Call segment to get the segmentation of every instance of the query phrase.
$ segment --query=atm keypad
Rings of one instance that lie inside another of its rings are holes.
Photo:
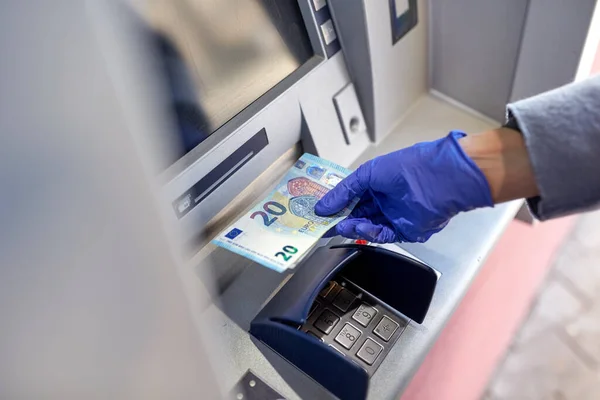
[[[348,283],[342,278],[337,278],[327,285],[319,294],[319,298],[313,304],[307,322],[301,327],[302,331],[317,338],[365,369],[370,376],[374,373],[410,321],[394,313],[366,293],[362,293],[355,287]]]

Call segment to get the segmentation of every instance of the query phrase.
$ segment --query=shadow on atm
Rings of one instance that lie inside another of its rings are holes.
[[[198,95],[189,70],[179,51],[169,38],[158,32],[152,32],[157,58],[167,84],[169,96],[169,105],[176,119],[177,127],[172,139],[176,144],[179,150],[169,162],[173,162],[190,151],[207,138],[212,130],[209,121],[200,104],[196,99]]]

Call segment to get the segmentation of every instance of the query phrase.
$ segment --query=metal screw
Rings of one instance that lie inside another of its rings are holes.
[[[245,396],[241,393],[238,393],[236,397],[238,400],[242,400],[244,397]]]
[[[249,382],[249,386],[251,387],[255,387],[256,383],[254,380],[250,380]]]

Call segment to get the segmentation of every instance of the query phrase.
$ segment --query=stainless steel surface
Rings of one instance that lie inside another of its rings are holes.
[[[364,5],[363,1],[348,2],[343,0],[329,0],[330,8],[336,24],[342,49],[353,84],[356,89],[369,135],[372,141],[375,137],[375,96],[373,84],[373,69],[369,44]]]
[[[546,91],[571,82],[575,78],[588,31],[597,0],[581,0],[574,2],[565,2],[558,0],[530,0],[511,92],[509,101],[514,101]],[[566,29],[556,29],[561,25]]]
[[[200,137],[188,144],[190,133],[183,144],[185,153],[205,138],[307,61],[314,54],[298,4],[296,0],[273,1],[251,0],[244,1],[228,0],[213,1],[205,0],[149,0],[144,2],[136,2],[139,13],[159,38],[168,55],[176,66],[169,79],[173,87],[174,96],[180,96],[177,100],[187,107],[185,117],[192,120],[193,128],[200,131]]]
[[[307,38],[315,55],[224,124],[202,142],[164,171],[159,178],[164,187],[165,202],[173,202],[261,129],[265,129],[269,144],[225,181],[220,186],[180,220],[183,230],[191,235],[189,239],[205,234],[205,226],[228,204],[239,194],[241,188],[248,187],[257,177],[300,140],[302,134],[314,141],[316,153],[342,165],[347,165],[361,153],[369,143],[366,135],[356,134],[356,138],[350,146],[344,143],[343,132],[338,120],[332,100],[333,96],[349,83],[343,59],[339,53],[329,59],[324,59],[319,30],[310,0],[297,3],[308,34]],[[166,1],[162,7],[170,7]]]
[[[347,143],[352,143],[356,135],[362,133],[366,133],[366,126],[355,89],[354,85],[351,83],[334,96],[334,102],[338,116],[344,132]]]
[[[341,165],[349,165],[369,144],[367,135],[359,133],[355,135],[356,139],[350,145],[346,144],[341,126],[332,99],[335,94],[348,84],[348,76],[340,53],[330,59],[321,62],[284,91],[277,94],[270,91],[227,123],[214,134],[175,164],[160,177],[165,184],[165,201],[172,202],[191,187],[259,131],[264,128],[268,137],[269,144],[207,197],[195,208],[185,215],[180,221],[184,229],[192,235],[200,235],[206,224],[239,194],[240,190],[248,186],[283,154],[300,141],[301,132],[307,133],[315,142],[319,155]],[[214,146],[201,155],[196,151],[206,145]],[[303,70],[310,62],[295,71],[292,75]],[[238,124],[237,128],[230,127],[232,123]],[[269,103],[267,97],[274,96]],[[272,90],[277,91],[278,85]],[[256,114],[246,113],[251,111]]]
[[[427,32],[428,20],[428,1],[418,0],[418,24],[394,45],[390,38],[390,0],[359,0],[355,1],[337,0],[329,0],[329,5],[337,28],[337,32],[352,80],[356,89],[371,139],[377,143],[393,130],[410,108],[427,90],[428,52]]]
[[[431,50],[431,84],[432,88],[498,121],[503,121],[505,116],[505,106],[509,99],[518,58],[522,35],[530,0],[459,0],[451,2],[440,0],[432,0],[430,4],[431,10],[430,38]],[[534,72],[539,74],[543,71],[539,69]]]
[[[257,132],[265,128],[269,144],[224,182],[220,186],[180,220],[181,228],[193,239],[213,232],[205,226],[238,195],[241,189],[249,186],[257,177],[303,138],[309,138],[314,144],[314,152],[341,165],[348,165],[369,145],[367,134],[359,131],[351,144],[346,144],[332,99],[334,95],[349,83],[343,58],[340,52],[329,59],[324,59],[319,30],[310,0],[297,2],[308,33],[308,39],[313,48],[314,56],[224,124],[202,142],[160,174],[159,180],[164,186],[165,201],[171,203],[204,177]]]
[[[223,142],[233,137],[238,140],[247,139],[252,133],[245,133],[249,121],[263,113],[269,114],[268,109],[277,109],[277,113],[281,115],[289,113],[292,106],[288,103],[292,101],[286,97],[293,97],[297,95],[291,88],[296,85],[308,74],[323,63],[323,57],[315,56],[294,71],[282,81],[243,110],[206,138],[199,144],[166,169],[160,176],[160,181],[165,184],[169,184],[173,180],[183,179],[189,185],[200,179],[205,171],[201,168],[198,172],[198,165],[213,164],[205,160],[211,158],[209,154],[221,146]],[[269,121],[269,117],[262,116],[261,120],[263,124],[267,125],[265,121]],[[270,138],[270,143],[277,142],[277,138]],[[256,125],[257,129],[252,132],[257,133],[261,128]],[[292,141],[286,149],[299,140]],[[241,146],[244,142],[240,142],[237,146]],[[282,95],[286,99],[279,99]],[[282,132],[281,136],[288,136]],[[289,119],[294,119],[292,114]],[[180,148],[178,154],[182,154]]]

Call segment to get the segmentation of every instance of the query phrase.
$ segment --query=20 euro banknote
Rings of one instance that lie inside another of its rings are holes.
[[[352,172],[338,165],[310,154],[304,154],[287,173],[274,190],[264,199],[259,202],[247,213],[219,234],[212,242],[217,245],[248,258],[265,266],[280,272],[295,266],[298,262],[325,233],[348,215],[358,200],[357,198],[347,207],[334,216],[328,217],[317,216],[314,211],[315,204],[332,188]]]

